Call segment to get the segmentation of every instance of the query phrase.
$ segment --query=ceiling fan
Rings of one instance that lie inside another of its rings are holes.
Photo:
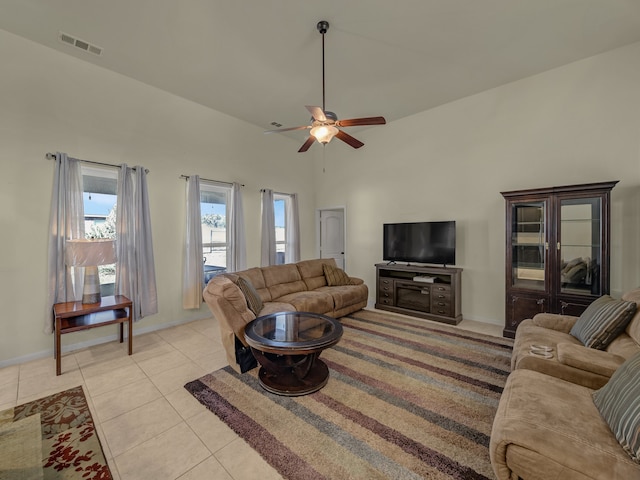
[[[317,23],[317,29],[322,35],[322,93],[323,99],[322,108],[318,106],[305,106],[312,116],[310,125],[278,129],[265,131],[264,133],[276,133],[289,131],[310,129],[310,135],[298,151],[299,152],[306,152],[316,140],[320,143],[325,144],[329,143],[334,136],[353,147],[354,148],[360,148],[365,144],[337,127],[344,127],[374,125],[379,125],[386,124],[386,120],[383,116],[338,120],[336,113],[325,110],[325,58],[324,37],[329,27],[329,23],[323,20]]]

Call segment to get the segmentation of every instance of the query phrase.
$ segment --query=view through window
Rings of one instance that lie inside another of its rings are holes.
[[[102,238],[115,239],[116,235],[117,174],[117,169],[90,167],[82,165],[84,217],[85,222],[85,238],[90,239]],[[102,296],[114,295],[115,279],[115,264],[98,266]]]
[[[290,196],[282,194],[274,194],[274,205],[275,227],[276,249],[276,263],[277,265],[285,263],[286,240],[286,222],[288,207],[289,209]]]
[[[227,220],[229,216],[229,212],[231,193],[231,187],[209,184],[201,180],[200,185],[200,200],[204,270],[204,280],[205,284],[217,274],[226,272],[228,261],[228,240]]]

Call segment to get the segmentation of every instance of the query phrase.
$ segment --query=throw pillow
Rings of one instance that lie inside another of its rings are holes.
[[[351,281],[350,277],[341,269],[327,264],[323,264],[323,270],[328,286],[335,286],[350,285]]]
[[[634,314],[637,306],[635,302],[619,300],[615,300],[608,295],[604,295],[593,302],[587,308],[576,322],[569,333],[588,347],[603,350],[624,330],[630,321]]]
[[[237,284],[240,289],[244,295],[246,299],[248,308],[254,313],[254,315],[258,316],[263,307],[263,303],[261,297],[257,291],[250,282],[242,277],[238,277]]]
[[[592,398],[602,417],[608,425],[618,441],[626,452],[630,455],[633,460],[640,463],[640,353],[637,353],[616,370],[606,385],[592,394]]]

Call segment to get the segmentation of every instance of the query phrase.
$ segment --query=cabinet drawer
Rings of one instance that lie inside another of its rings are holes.
[[[393,290],[389,290],[391,291],[379,291],[378,293],[378,297],[381,298],[393,298]]]
[[[434,284],[432,287],[432,292],[450,294],[451,292],[451,285],[445,284]]]
[[[431,303],[431,313],[439,315],[450,316],[452,315],[452,302],[448,301],[437,300]]]
[[[432,290],[431,295],[432,302],[442,301],[449,302],[450,302],[451,298],[451,292],[439,292]]]
[[[393,279],[385,278],[380,278],[378,282],[377,301],[379,304],[388,305],[392,306],[395,305],[395,300],[394,283]]]

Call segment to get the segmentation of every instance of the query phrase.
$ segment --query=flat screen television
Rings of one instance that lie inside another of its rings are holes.
[[[456,239],[456,226],[455,221],[440,221],[436,222],[393,223],[383,224],[383,260],[391,262],[412,262],[441,265],[455,265]]]

